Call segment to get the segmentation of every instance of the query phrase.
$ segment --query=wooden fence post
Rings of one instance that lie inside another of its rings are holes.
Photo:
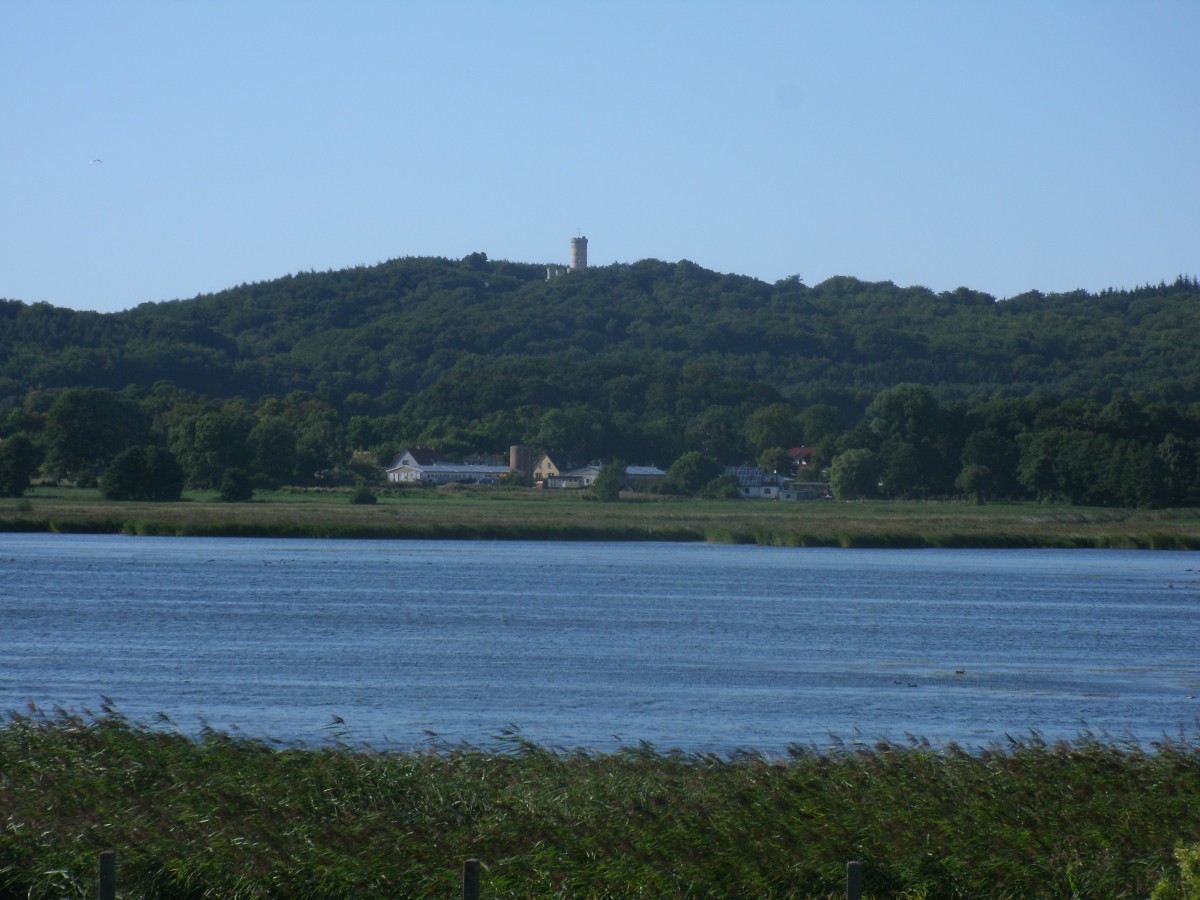
[[[481,864],[479,859],[473,857],[466,860],[463,867],[463,900],[480,900],[481,876],[480,878]]]
[[[116,852],[110,850],[101,853],[99,859],[99,889],[98,894],[99,900],[116,900]]]
[[[862,900],[863,882],[863,867],[861,861],[849,861],[846,867],[846,892],[847,900]]]

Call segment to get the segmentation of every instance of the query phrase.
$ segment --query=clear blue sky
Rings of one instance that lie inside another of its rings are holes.
[[[1200,272],[1200,2],[1193,0],[1032,0],[925,2],[391,2],[6,0],[0,11],[0,297],[106,311],[208,292],[299,271],[335,269],[410,255],[460,257],[474,251],[520,262],[566,263],[571,236],[586,234],[591,264],[687,258],[707,268],[773,281],[797,273],[811,285],[836,274],[947,290],[963,285],[1005,298],[1021,292],[1128,287]]]

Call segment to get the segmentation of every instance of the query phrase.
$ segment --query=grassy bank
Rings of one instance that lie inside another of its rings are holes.
[[[352,506],[345,491],[264,492],[248,503],[224,504],[210,494],[191,494],[183,502],[159,504],[106,501],[94,491],[40,487],[23,500],[0,500],[0,531],[64,532],[194,536],[256,536],[421,539],[654,540],[744,543],[784,546],[882,547],[1074,547],[1165,549],[1200,549],[1200,510],[1118,510],[1032,504],[888,503],[714,501],[656,498],[597,504],[576,493],[494,489],[384,492],[375,506]]]
[[[476,854],[484,860],[484,897],[571,896],[834,897],[842,887],[845,860],[864,860],[867,892],[876,897],[1143,897],[1171,870],[1175,845],[1200,840],[1200,746],[1183,742],[1144,749],[1087,740],[1045,746],[1035,738],[976,753],[890,745],[825,752],[796,748],[786,761],[663,754],[645,747],[605,755],[552,750],[516,741],[505,752],[448,746],[421,753],[389,754],[362,748],[282,749],[213,732],[196,741],[164,729],[133,726],[111,713],[98,718],[14,716],[0,729],[0,897],[94,897],[97,853],[118,849],[123,896],[165,898],[455,896],[463,858]]]

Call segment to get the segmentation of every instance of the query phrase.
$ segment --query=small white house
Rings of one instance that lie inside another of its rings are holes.
[[[784,477],[767,471],[761,467],[745,466],[726,466],[723,474],[732,475],[737,479],[739,492],[743,498],[762,499],[779,499],[781,490],[785,481]]]

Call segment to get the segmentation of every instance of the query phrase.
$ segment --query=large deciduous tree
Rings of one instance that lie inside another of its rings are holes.
[[[697,494],[710,482],[722,474],[722,466],[715,459],[697,451],[691,451],[682,455],[668,468],[664,482],[664,489],[670,493],[689,495]]]
[[[880,467],[878,456],[866,448],[846,450],[834,459],[831,467],[830,488],[835,498],[839,500],[853,500],[875,498],[879,493]]]
[[[297,458],[297,442],[294,430],[281,416],[269,416],[259,420],[249,432],[248,441],[255,471],[272,481],[279,482],[285,481],[295,473]]]
[[[865,412],[864,421],[868,430],[878,442],[883,490],[887,496],[902,499],[936,496],[948,492],[960,468],[947,459],[948,434],[944,414],[929,389],[918,384],[900,384],[877,395]]]
[[[21,497],[30,486],[32,476],[38,468],[39,452],[35,444],[23,434],[17,434],[0,441],[0,496],[9,497]]]
[[[65,391],[56,399],[47,412],[43,436],[47,453],[47,464],[55,473],[91,479],[97,467],[102,467],[126,447],[145,442],[149,436],[146,418],[137,405],[107,390],[91,388],[77,388]]]
[[[174,452],[184,469],[188,484],[198,488],[215,488],[220,486],[224,473],[231,468],[248,469],[252,461],[247,439],[252,425],[246,416],[209,411],[184,419],[171,429],[170,449]]]
[[[788,448],[798,444],[801,431],[798,417],[792,408],[784,403],[774,403],[760,408],[747,417],[743,426],[743,432],[749,445],[758,454],[769,448],[778,447]]]
[[[175,457],[169,450],[151,445],[130,447],[118,454],[107,468],[101,482],[101,490],[106,498],[117,500],[156,501],[160,502],[178,500],[181,496],[184,479],[183,471]]]
[[[737,410],[727,406],[711,406],[693,418],[687,425],[685,431],[685,443],[695,451],[727,464],[739,464],[747,458],[747,447]]]

